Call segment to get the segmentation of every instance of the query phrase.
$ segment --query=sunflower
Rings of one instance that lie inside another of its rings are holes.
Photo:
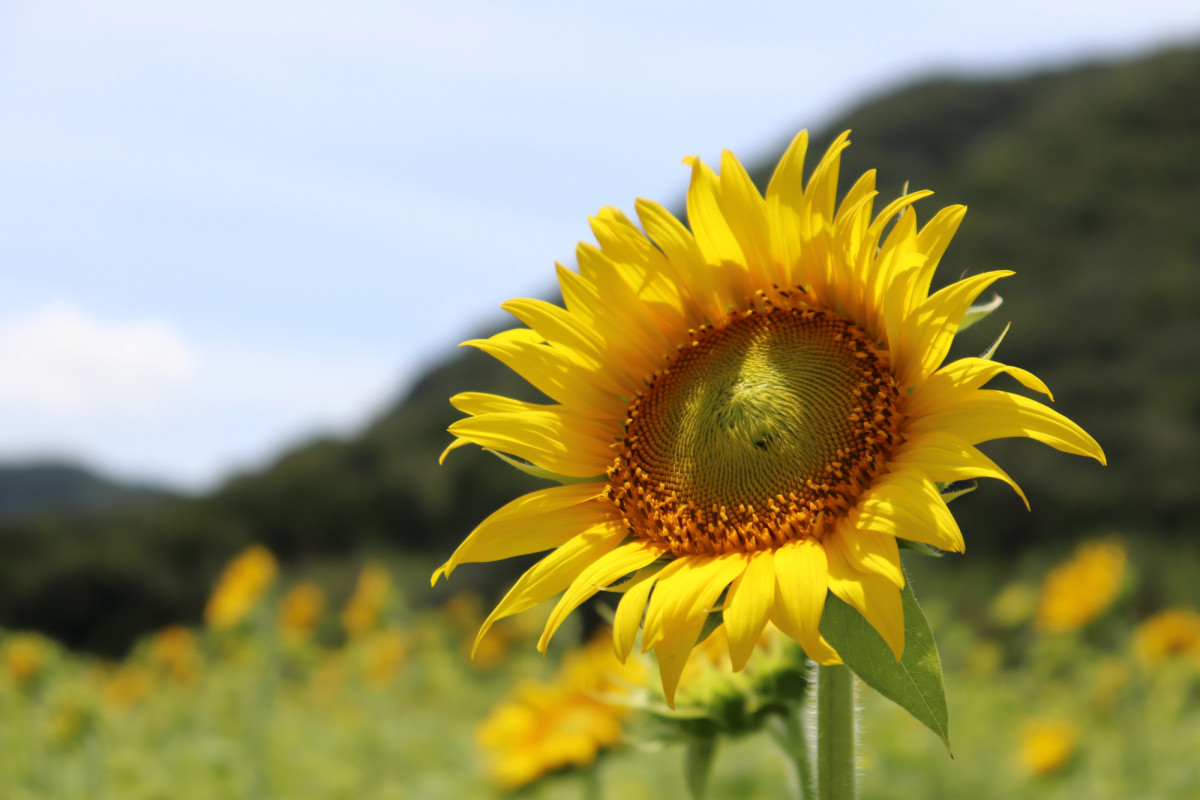
[[[510,692],[480,724],[476,732],[477,743],[485,752],[490,777],[504,789],[515,789],[528,785],[548,774],[572,767],[584,768],[593,763],[602,753],[618,746],[623,738],[622,724],[631,710],[619,701],[644,684],[644,670],[636,659],[623,664],[616,660],[608,643],[594,638],[589,644],[567,654],[561,667],[549,681],[527,681]]]
[[[468,417],[451,424],[452,445],[477,444],[536,474],[559,478],[561,485],[523,495],[482,521],[432,579],[461,564],[552,550],[523,575],[486,620],[479,636],[498,619],[529,609],[561,593],[538,645],[542,650],[569,612],[606,587],[623,593],[615,614],[614,641],[618,656],[627,658],[641,625],[643,650],[655,652],[668,699],[710,613],[721,613],[735,670],[744,667],[766,624],[771,621],[823,665],[841,660],[818,629],[828,591],[860,611],[900,659],[904,645],[899,539],[962,552],[964,541],[937,484],[977,477],[1002,479],[1025,499],[1018,485],[974,445],[1003,437],[1028,437],[1064,451],[1105,460],[1099,445],[1074,422],[1020,394],[981,388],[1002,373],[1048,396],[1044,383],[1026,370],[977,357],[941,364],[973,301],[1008,270],[969,276],[930,294],[933,274],[966,210],[961,205],[943,209],[920,228],[912,204],[931,192],[906,193],[874,214],[875,174],[869,171],[836,203],[839,163],[849,133],[837,138],[805,184],[801,180],[808,135],[802,131],[785,152],[763,197],[733,154],[723,153],[719,174],[693,156],[686,206],[690,229],[653,201],[636,202],[640,228],[621,212],[607,207],[590,221],[599,246],[579,245],[578,272],[557,265],[564,306],[522,298],[502,305],[526,326],[467,343],[495,356],[555,402],[541,405],[483,393],[461,393],[450,401]]]

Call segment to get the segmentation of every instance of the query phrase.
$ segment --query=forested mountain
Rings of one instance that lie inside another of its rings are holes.
[[[0,464],[0,521],[13,521],[50,513],[78,516],[125,510],[167,500],[170,496],[166,491],[158,488],[123,483],[103,476],[90,469],[68,463],[40,462]]]
[[[905,184],[938,192],[917,205],[923,220],[946,203],[966,203],[971,210],[941,265],[942,280],[991,268],[1012,268],[1018,274],[996,285],[1006,303],[991,319],[961,337],[957,355],[981,351],[1010,319],[1013,324],[997,358],[1032,370],[1050,384],[1058,408],[1096,436],[1110,457],[1108,469],[1027,441],[998,442],[985,448],[1027,489],[1033,514],[1002,485],[987,485],[954,505],[972,553],[1013,554],[1033,542],[1067,543],[1082,536],[1108,532],[1185,541],[1200,532],[1200,494],[1193,485],[1200,468],[1200,131],[1200,49],[1192,46],[1131,62],[1093,65],[1003,79],[934,78],[872,100],[813,136],[809,164],[842,129],[854,130],[841,175],[843,188],[865,169],[877,168],[882,195],[895,197]],[[445,555],[487,512],[536,483],[474,448],[460,448],[439,468],[436,457],[450,440],[445,427],[458,416],[446,398],[466,389],[530,397],[521,380],[485,356],[464,348],[424,374],[395,406],[352,438],[319,440],[288,453],[263,472],[236,477],[212,495],[94,516],[85,522],[49,517],[0,524],[6,557],[0,564],[0,625],[42,627],[76,644],[114,650],[139,631],[175,619],[196,619],[214,573],[231,553],[251,541],[265,542],[286,560],[349,554],[366,547]],[[756,178],[764,180],[793,131],[781,132],[779,151],[763,154]],[[495,582],[511,565],[473,570],[471,575]],[[550,264],[554,254],[529,254]]]

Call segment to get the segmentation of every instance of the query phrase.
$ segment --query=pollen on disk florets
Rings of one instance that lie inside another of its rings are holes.
[[[856,324],[827,310],[767,305],[733,314],[722,324],[689,331],[689,338],[630,403],[619,454],[609,471],[606,497],[618,507],[635,536],[667,545],[675,556],[775,548],[790,540],[822,536],[829,523],[846,513],[887,462],[900,437],[899,393],[886,357]]]

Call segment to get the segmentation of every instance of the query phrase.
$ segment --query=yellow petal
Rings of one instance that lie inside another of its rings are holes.
[[[463,345],[477,348],[497,359],[552,399],[582,413],[601,418],[622,417],[625,405],[618,397],[599,388],[598,382],[581,359],[571,357],[571,352],[531,339],[541,339],[540,335],[528,329],[517,329],[521,332],[532,334],[530,338],[511,336],[509,331],[488,338],[465,341]]]
[[[692,167],[692,177],[687,196],[688,220],[700,251],[707,263],[725,266],[726,270],[745,272],[745,261],[742,251],[725,218],[720,206],[720,180],[712,170],[696,157],[689,157],[684,161]],[[745,283],[744,278],[738,283]]]
[[[826,551],[812,538],[788,543],[776,549],[774,555],[775,587],[775,600],[772,619],[782,631],[801,643],[809,656],[820,663],[836,663],[837,655],[820,635],[819,626],[828,587],[828,571]]]
[[[626,526],[620,521],[606,520],[592,526],[559,547],[524,573],[491,613],[481,627],[475,643],[475,648],[493,624],[498,620],[529,609],[547,600],[567,588],[588,565],[618,546],[627,534]]]
[[[587,418],[556,406],[547,406],[542,409],[507,413],[485,413],[456,421],[448,427],[450,433],[486,448],[491,448],[525,460],[552,472],[572,477],[589,478],[604,473],[614,457],[610,446],[616,435],[616,429],[603,438]]]
[[[1000,270],[966,278],[942,289],[928,298],[904,321],[899,349],[894,351],[897,372],[902,386],[912,386],[923,380],[941,365],[966,311],[982,291],[998,279],[1014,274],[1010,271]]]
[[[676,273],[681,276],[686,276],[684,283],[691,286],[691,293],[702,310],[703,316],[712,321],[722,320],[726,314],[726,301],[715,274],[713,266],[707,263],[692,233],[660,204],[644,199],[637,199],[636,206],[638,216],[647,234],[662,251]]]
[[[557,547],[598,521],[612,515],[604,506],[589,502],[599,496],[605,487],[602,482],[550,487],[518,497],[491,514],[461,543],[447,562],[433,574],[433,583],[442,573],[448,577],[457,565],[463,563],[495,561]]]
[[[767,219],[765,202],[742,165],[730,151],[726,150],[722,154],[720,181],[721,209],[731,231],[745,257],[749,277],[752,283],[764,290],[785,279],[775,267],[775,262],[770,249],[770,235]]]
[[[743,669],[759,641],[773,608],[775,593],[775,574],[772,550],[763,550],[747,554],[747,564],[745,570],[731,586],[723,614],[729,645],[732,666],[735,672]]]
[[[571,611],[601,590],[621,578],[631,574],[655,560],[660,552],[660,548],[643,541],[633,541],[622,545],[601,557],[585,568],[570,585],[551,613],[537,646],[543,654],[551,638]]]
[[[832,547],[829,551],[829,589],[838,597],[858,610],[867,621],[881,636],[891,649],[897,662],[902,658],[905,638],[902,601],[900,591],[893,583],[883,578],[857,571],[841,555],[838,549]]]
[[[901,469],[918,469],[931,480],[937,482],[950,482],[985,477],[995,478],[1004,481],[1017,493],[1028,509],[1029,503],[1022,490],[1009,475],[984,454],[955,435],[938,431],[913,436],[895,451],[890,460],[892,464]]]
[[[773,257],[787,269],[785,284],[791,287],[800,281],[795,269],[801,256],[802,244],[799,221],[803,199],[803,168],[808,142],[808,131],[801,131],[792,141],[775,169],[767,189],[765,200]]]
[[[1039,378],[1026,370],[991,360],[971,357],[957,360],[944,366],[916,387],[906,399],[905,413],[911,416],[917,416],[943,408],[958,401],[965,393],[979,388],[1000,374],[1008,374],[1026,387],[1043,394],[1053,400],[1050,390]]]
[[[960,529],[932,481],[921,472],[906,469],[894,471],[878,479],[864,495],[852,516],[857,528],[924,543],[952,552],[963,552],[965,548]]]
[[[867,529],[858,529],[849,519],[843,518],[836,527],[834,534],[825,538],[824,542],[826,549],[837,548],[842,558],[857,570],[882,577],[902,589],[905,583],[905,577],[901,567],[898,544],[894,536]]]
[[[667,565],[661,573],[648,607],[643,635],[643,650],[651,648],[698,619],[702,622],[714,606],[721,593],[744,567],[744,562],[737,554],[712,556],[690,556],[679,558]]]
[[[609,280],[604,291],[581,275],[559,264],[557,270],[561,290],[568,308],[578,317],[587,320],[590,329],[604,345],[606,361],[626,364],[633,372],[649,375],[657,368],[668,351],[673,351],[675,343],[669,341],[653,323],[653,317],[633,293],[621,282]],[[601,262],[600,271],[614,272],[614,268],[601,251],[591,245],[581,244],[577,249],[577,259],[581,264],[585,262]]]
[[[626,661],[630,653],[640,625],[652,589],[657,579],[658,570],[642,570],[644,574],[640,574],[631,581],[631,586],[625,590],[615,614],[613,624],[615,653],[622,664]]]
[[[917,244],[918,250],[926,255],[927,259],[910,287],[910,297],[904,308],[905,317],[927,298],[933,275],[943,255],[964,217],[967,209],[962,205],[954,205],[939,210],[935,215],[920,231]]]
[[[915,434],[940,431],[957,435],[970,445],[1001,438],[1024,437],[1036,440],[1062,451],[1094,458],[1102,464],[1106,463],[1104,453],[1096,441],[1074,422],[1037,401],[1007,392],[992,390],[977,390],[952,406],[909,421],[908,430]]]
[[[697,622],[690,623],[672,632],[670,637],[659,642],[654,651],[659,666],[664,694],[668,705],[673,709],[675,705],[674,701],[679,679],[683,670],[704,626],[704,617]]]
[[[591,227],[603,252],[613,266],[612,275],[598,275],[593,279],[602,291],[608,286],[607,280],[619,280],[630,293],[653,310],[651,317],[664,331],[677,331],[691,326],[694,320],[703,319],[703,313],[692,295],[689,276],[682,272],[627,218],[615,209],[603,208],[596,217],[590,218]]]

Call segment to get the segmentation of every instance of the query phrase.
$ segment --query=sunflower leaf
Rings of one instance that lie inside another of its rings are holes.
[[[841,656],[845,664],[867,684],[903,708],[942,739],[952,756],[948,732],[948,714],[939,654],[929,624],[910,587],[907,583],[902,592],[905,633],[904,657],[897,662],[887,644],[858,611],[830,593],[827,598],[819,630]]]
[[[1000,295],[994,293],[991,300],[973,305],[968,308],[958,328],[960,332],[981,321],[1001,306],[1003,301]]]
[[[605,480],[605,475],[585,478],[579,478],[558,474],[537,466],[533,464],[489,448],[481,448],[486,452],[496,456],[507,464],[527,474],[537,478],[554,481],[563,485],[572,484],[580,484]]]

